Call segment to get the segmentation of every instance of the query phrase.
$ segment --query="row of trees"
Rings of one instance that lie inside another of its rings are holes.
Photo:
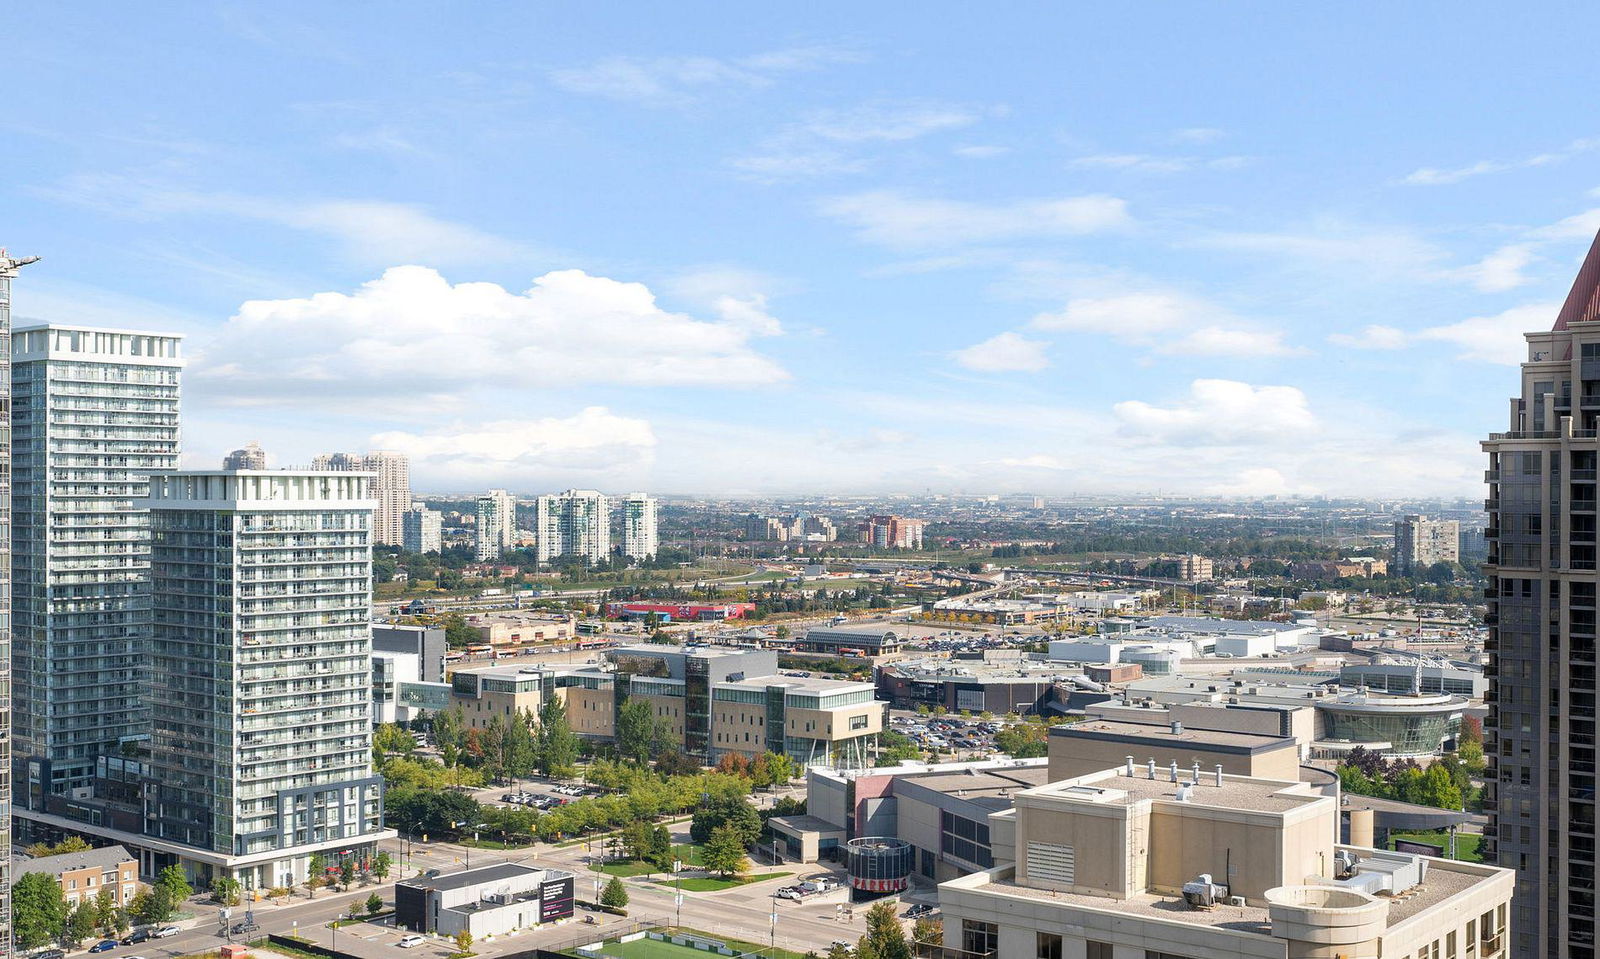
[[[1343,789],[1348,792],[1452,810],[1462,810],[1470,798],[1475,804],[1478,791],[1471,780],[1483,772],[1481,744],[1476,748],[1477,764],[1470,765],[1457,753],[1448,754],[1424,767],[1412,759],[1387,760],[1380,754],[1358,746],[1351,751],[1336,769]]]
[[[93,899],[84,899],[69,907],[57,877],[48,873],[27,873],[17,880],[12,889],[13,931],[16,943],[22,949],[33,949],[56,943],[75,949],[84,941],[96,935],[110,937],[126,932],[132,923],[157,924],[171,919],[179,904],[195,893],[178,866],[168,866],[149,889],[140,890],[125,907],[118,905],[110,889],[103,887]]]

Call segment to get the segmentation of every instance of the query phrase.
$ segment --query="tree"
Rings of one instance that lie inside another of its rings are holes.
[[[657,871],[666,872],[671,868],[673,857],[671,845],[670,834],[666,826],[657,824],[652,832],[650,846],[645,858]]]
[[[896,912],[896,904],[889,901],[880,901],[869,909],[866,914],[867,928],[863,941],[870,946],[871,953],[881,959],[911,959],[911,950]]]
[[[473,942],[473,936],[467,929],[463,928],[453,937],[457,947],[457,955],[469,955],[471,946]]]
[[[116,931],[118,909],[110,888],[102,886],[94,900],[94,913],[95,925],[102,934],[109,935]]]
[[[391,854],[386,851],[379,851],[372,861],[371,870],[380,882],[384,881],[392,868],[393,862]]]
[[[72,835],[55,844],[37,843],[27,846],[25,851],[29,857],[40,858],[67,853],[87,851],[92,848],[88,842],[79,836]]]
[[[194,891],[181,868],[174,864],[164,868],[158,876],[156,884],[169,890],[174,904],[184,901],[194,895]]]
[[[580,748],[578,737],[572,732],[563,703],[557,697],[552,697],[540,706],[538,718],[538,734],[536,739],[537,767],[544,776],[567,776],[573,773]]]
[[[1031,724],[1017,724],[1000,728],[994,735],[994,743],[997,750],[1018,759],[1044,757],[1048,752],[1048,727]]]
[[[234,906],[239,904],[240,899],[241,885],[238,880],[225,876],[216,876],[211,883],[210,890],[214,900],[225,906]]]
[[[462,648],[480,642],[480,635],[478,630],[467,623],[464,617],[458,613],[454,613],[445,618],[443,625],[445,630],[446,641],[448,648]]]
[[[373,748],[383,753],[395,753],[409,755],[417,749],[417,741],[413,735],[397,724],[387,723],[380,725],[373,733]]]
[[[906,760],[919,760],[923,758],[923,750],[907,736],[895,730],[889,729],[879,734],[878,744],[879,750],[875,765],[880,766],[894,766]]]
[[[366,912],[370,915],[374,915],[382,910],[384,904],[382,896],[375,892],[369,896],[365,902]]]
[[[170,919],[176,908],[176,904],[171,888],[158,883],[151,887],[141,904],[139,897],[136,893],[133,910],[136,918],[141,922],[147,924],[163,923]]]
[[[704,844],[702,850],[702,860],[707,869],[716,871],[723,877],[742,875],[749,867],[749,861],[745,854],[746,846],[739,828],[731,823],[716,827]]]
[[[605,884],[600,897],[601,905],[616,909],[621,909],[627,907],[629,900],[628,892],[618,877],[614,876]]]
[[[13,931],[17,946],[26,949],[38,948],[59,939],[65,928],[66,904],[62,890],[56,878],[46,873],[27,873],[17,880],[12,888]]]
[[[96,909],[92,901],[83,901],[71,909],[66,919],[63,939],[75,948],[88,938],[94,935],[97,923]]]
[[[1474,742],[1481,747],[1483,743],[1483,730],[1482,721],[1475,716],[1463,716],[1458,733],[1458,739],[1461,743]]]
[[[743,795],[726,795],[706,798],[697,808],[691,821],[691,837],[694,842],[706,843],[716,829],[731,824],[736,830],[742,846],[749,846],[758,841],[762,828],[762,823],[758,812]]]
[[[912,937],[914,942],[938,944],[943,944],[943,927],[941,918],[924,916],[916,920],[913,926]]]
[[[852,949],[842,941],[835,941],[830,947],[824,959],[853,959]]]
[[[339,865],[339,880],[345,891],[347,891],[356,878],[356,869],[353,861],[346,859]]]
[[[652,756],[659,752],[664,745],[665,737],[664,724],[655,715],[651,704],[647,699],[628,699],[618,711],[616,726],[616,748],[620,756],[641,766],[647,765]]]
[[[308,898],[314,898],[315,890],[327,884],[326,872],[327,868],[326,858],[321,854],[313,854],[310,858],[307,877],[303,883],[308,890]]]

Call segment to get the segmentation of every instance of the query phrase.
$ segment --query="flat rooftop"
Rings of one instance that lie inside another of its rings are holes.
[[[1126,899],[1060,892],[1023,886],[1007,878],[971,887],[1066,906],[1133,915],[1206,927],[1267,935],[1272,935],[1268,908],[1249,905],[1238,907],[1221,904],[1209,910],[1192,909],[1177,895],[1142,893]],[[1426,880],[1402,897],[1376,897],[1389,904],[1385,926],[1392,928],[1429,910],[1440,906],[1491,876],[1464,871],[1448,861],[1430,858]]]
[[[776,674],[746,678],[742,680],[712,683],[716,687],[747,687],[764,689],[770,687],[784,687],[792,692],[814,691],[819,692],[835,692],[862,689],[876,689],[872,682],[828,679],[817,677],[800,677]]]
[[[1117,720],[1088,720],[1054,726],[1049,732],[1050,737],[1092,739],[1114,742],[1125,742],[1130,745],[1150,745],[1165,748],[1186,744],[1227,752],[1256,752],[1297,747],[1294,738],[1218,730],[1200,729],[1185,727],[1178,733],[1171,732],[1170,725],[1158,721],[1146,723]],[[1134,754],[1135,761],[1140,762],[1147,758]]]
[[[511,862],[501,862],[472,869],[443,874],[430,878],[420,877],[402,881],[402,885],[439,890],[453,890],[520,877],[547,871],[539,868]]]
[[[1119,772],[1095,774],[1055,783],[1030,791],[1031,796],[1098,804],[1133,805],[1140,802],[1162,800],[1175,801],[1179,790],[1192,776],[1192,770],[1179,767],[1179,783],[1172,782],[1169,769],[1157,766],[1155,779],[1150,779],[1145,769],[1137,767],[1132,777]],[[1329,798],[1301,783],[1225,775],[1221,786],[1216,785],[1214,772],[1202,771],[1199,783],[1193,788],[1187,801],[1191,805],[1280,813]]]
[[[1050,780],[1047,766],[1029,766],[965,772],[957,771],[945,771],[906,778],[903,783],[1000,809],[1010,808],[1012,796],[1020,791],[1045,786]]]

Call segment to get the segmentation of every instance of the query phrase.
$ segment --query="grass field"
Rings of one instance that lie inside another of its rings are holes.
[[[618,959],[708,959],[724,959],[717,954],[657,940],[647,938],[627,943],[606,942],[602,950],[603,954]],[[771,950],[766,946],[688,930],[682,930],[693,935],[720,940],[736,951],[757,953],[777,959],[804,959],[804,954],[782,949]]]
[[[767,872],[736,878],[686,878],[681,880],[681,888],[687,892],[714,892],[756,882],[793,875],[791,872]],[[657,883],[677,889],[680,881],[673,879],[661,879]]]
[[[1482,862],[1481,853],[1482,835],[1458,832],[1456,838],[1456,860],[1476,863]],[[1449,840],[1447,832],[1406,833],[1390,833],[1390,849],[1394,840],[1400,839],[1432,844],[1444,847],[1448,859]]]

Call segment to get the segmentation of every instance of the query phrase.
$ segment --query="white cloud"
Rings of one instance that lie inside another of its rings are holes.
[[[1330,343],[1349,348],[1367,350],[1390,350],[1403,349],[1409,345],[1410,339],[1408,332],[1389,326],[1373,324],[1365,327],[1357,334],[1334,333],[1326,337]]]
[[[1476,264],[1454,271],[1453,275],[1468,280],[1477,289],[1484,292],[1502,292],[1526,284],[1530,279],[1521,272],[1534,260],[1533,250],[1529,244],[1510,244],[1502,247],[1490,253]]]
[[[909,196],[891,191],[874,191],[830,198],[820,206],[824,214],[854,226],[862,240],[894,247],[934,247],[1055,236],[1076,236],[1126,228],[1132,223],[1123,200],[1102,194],[1050,199],[1025,200],[993,204]]]
[[[729,160],[730,166],[750,176],[764,181],[861,172],[870,166],[870,160],[858,152],[863,146],[907,141],[970,125],[980,118],[976,110],[928,101],[899,101],[877,100],[844,109],[816,110],[764,140],[754,153]]]
[[[1205,488],[1207,495],[1249,497],[1303,495],[1314,493],[1316,489],[1308,487],[1297,487],[1291,484],[1280,470],[1268,467],[1246,468],[1232,478]]]
[[[1527,358],[1526,332],[1550,327],[1560,308],[1560,304],[1544,303],[1518,306],[1491,316],[1472,317],[1454,324],[1426,328],[1414,335],[1416,340],[1448,343],[1460,348],[1456,358],[1516,367]]]
[[[974,159],[986,159],[1001,156],[1011,152],[1009,147],[997,145],[979,144],[971,144],[956,147],[951,151],[954,155],[965,158]]]
[[[1314,223],[1310,229],[1298,232],[1223,232],[1200,237],[1193,245],[1247,253],[1255,257],[1270,256],[1299,259],[1324,268],[1331,265],[1352,266],[1369,273],[1394,274],[1413,274],[1431,269],[1444,255],[1437,247],[1406,230],[1397,228],[1373,228],[1333,221]]]
[[[1553,224],[1532,231],[1532,235],[1539,239],[1556,241],[1563,240],[1592,240],[1600,230],[1600,208],[1594,208],[1563,219]]]
[[[425,395],[455,395],[475,387],[550,388],[589,382],[637,386],[765,386],[788,379],[783,369],[751,347],[751,337],[778,329],[762,301],[730,297],[717,323],[663,310],[648,287],[569,270],[546,273],[520,295],[488,282],[451,284],[432,268],[393,267],[352,294],[325,292],[305,298],[248,301],[204,347],[193,377],[226,401],[250,402],[266,396],[281,402],[325,403],[331,393],[372,400],[416,400]]]
[[[692,103],[700,96],[719,89],[753,89],[768,86],[781,74],[815,70],[834,63],[860,62],[860,53],[840,46],[815,45],[760,53],[742,58],[727,59],[701,56],[643,58],[624,56],[607,57],[582,66],[552,70],[549,77],[557,86],[572,92],[653,105],[684,106]]]
[[[1268,356],[1288,355],[1299,352],[1283,342],[1283,332],[1250,327],[1221,307],[1190,297],[1161,292],[1141,292],[1098,297],[1084,297],[1070,300],[1061,312],[1036,315],[1031,324],[1035,329],[1100,334],[1165,354]]]
[[[570,416],[464,424],[428,432],[392,431],[375,434],[370,441],[375,448],[391,449],[411,457],[413,470],[430,476],[433,482],[472,482],[493,476],[497,482],[535,484],[561,477],[608,475],[649,467],[658,441],[647,420],[616,415],[604,407],[594,406]]]
[[[1458,168],[1440,168],[1428,167],[1420,168],[1402,178],[1398,182],[1409,185],[1442,185],[1458,183],[1464,180],[1483,175],[1556,164],[1600,149],[1600,138],[1583,138],[1571,142],[1559,150],[1508,160],[1483,160]]]
[[[1126,434],[1180,446],[1217,444],[1248,445],[1288,438],[1300,441],[1317,425],[1301,389],[1288,386],[1254,386],[1244,382],[1216,379],[1193,380],[1188,397],[1167,408],[1136,400],[1117,403],[1112,411]]]
[[[1012,371],[1033,372],[1045,369],[1051,364],[1045,352],[1048,344],[1044,341],[1025,338],[1014,332],[1004,332],[979,343],[953,352],[952,356],[958,364],[972,370],[982,372],[1003,372]]]
[[[1165,156],[1142,154],[1113,154],[1084,155],[1072,160],[1072,165],[1083,168],[1107,169],[1156,174],[1172,174],[1197,169],[1227,170],[1240,168],[1248,163],[1250,158],[1236,155],[1219,157]]]
[[[1224,130],[1211,127],[1192,127],[1175,131],[1172,136],[1173,140],[1178,142],[1204,144],[1214,142],[1222,138],[1226,135]]]

